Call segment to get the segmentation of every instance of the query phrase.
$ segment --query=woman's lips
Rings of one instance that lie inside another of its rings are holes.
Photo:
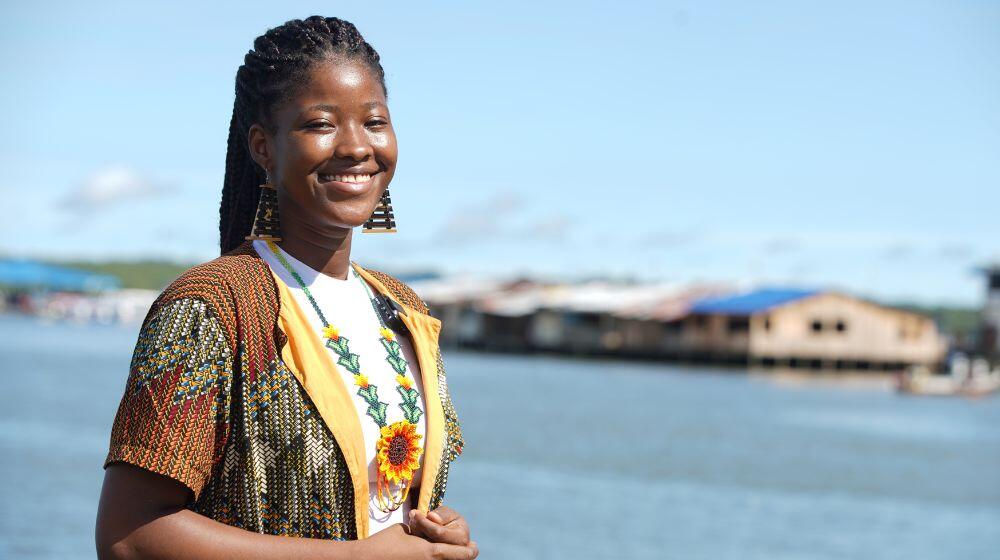
[[[331,188],[350,195],[358,195],[363,194],[369,190],[373,185],[376,174],[319,174],[318,179],[321,185],[325,187]]]

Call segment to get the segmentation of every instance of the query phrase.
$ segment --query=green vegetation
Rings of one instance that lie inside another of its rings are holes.
[[[922,314],[932,318],[943,332],[960,338],[974,333],[978,330],[980,321],[980,310],[976,308],[968,308],[937,306],[925,306],[909,304],[892,305],[896,308]]]
[[[117,276],[121,280],[123,288],[132,288],[156,290],[161,290],[184,271],[191,267],[194,263],[186,264],[167,261],[124,261],[90,262],[63,261],[52,263],[70,267]]]

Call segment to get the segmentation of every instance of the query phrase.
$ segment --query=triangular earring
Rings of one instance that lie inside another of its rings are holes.
[[[397,231],[388,188],[385,189],[378,205],[369,219],[364,223],[362,233],[393,233]]]
[[[269,175],[265,184],[260,185],[259,200],[252,228],[251,234],[246,236],[246,240],[262,240],[281,241],[280,234],[280,226],[278,210],[277,188],[271,183]]]

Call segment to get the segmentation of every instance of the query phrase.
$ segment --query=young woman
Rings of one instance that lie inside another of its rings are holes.
[[[442,503],[451,462],[461,453],[463,442],[437,342],[441,324],[409,287],[389,275],[360,266],[350,258],[352,230],[395,231],[387,189],[396,167],[397,149],[379,56],[349,21],[315,16],[288,22],[259,36],[238,71],[220,215],[221,257],[187,270],[158,297],[142,325],[121,404],[114,421],[96,529],[97,548],[101,558],[319,558],[470,559],[479,555],[465,519]]]

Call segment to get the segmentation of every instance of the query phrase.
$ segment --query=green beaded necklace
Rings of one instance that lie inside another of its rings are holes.
[[[386,512],[395,510],[402,504],[411,485],[413,472],[419,467],[419,458],[423,450],[418,441],[423,437],[416,433],[416,425],[423,413],[419,406],[419,393],[413,386],[413,380],[407,376],[408,364],[393,331],[389,329],[378,309],[371,287],[362,279],[353,266],[348,267],[365,288],[380,325],[379,340],[386,352],[386,360],[396,373],[396,389],[402,399],[399,405],[405,419],[391,424],[386,424],[388,404],[379,400],[377,388],[360,369],[359,356],[350,351],[348,338],[339,335],[339,329],[329,322],[302,278],[291,265],[279,247],[272,240],[266,240],[268,247],[285,269],[297,282],[323,325],[324,345],[338,355],[337,363],[353,374],[358,395],[368,404],[366,414],[380,427],[380,436],[376,448],[379,476],[378,495],[380,509]],[[391,489],[391,482],[406,486],[401,494]],[[383,485],[388,495],[383,500]]]

